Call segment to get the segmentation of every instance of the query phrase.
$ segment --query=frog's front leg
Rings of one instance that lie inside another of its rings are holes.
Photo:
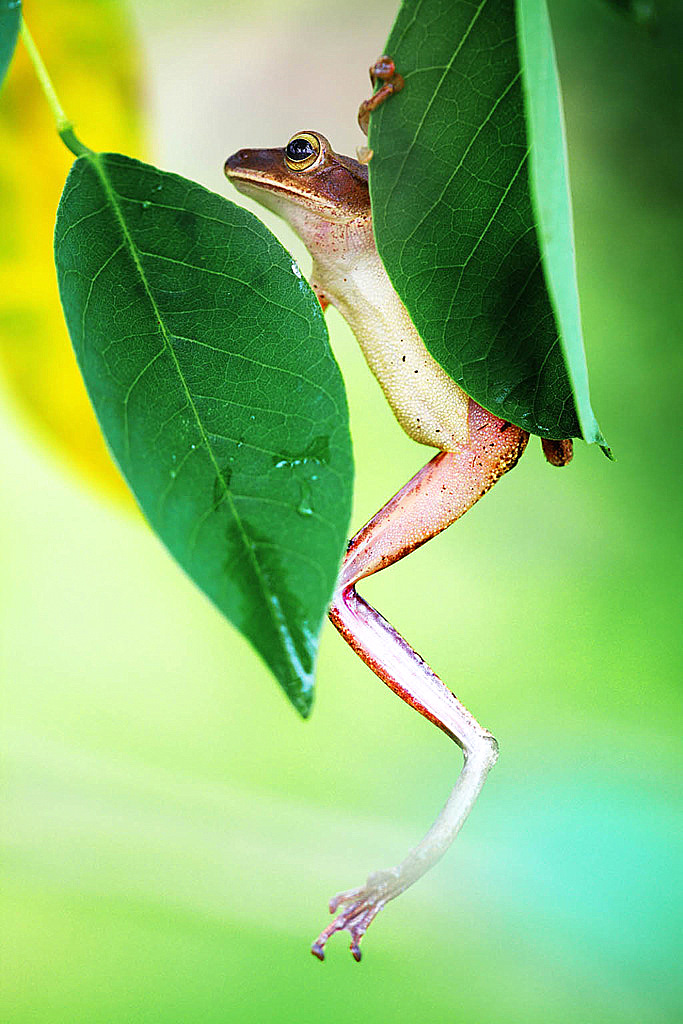
[[[379,910],[415,882],[445,853],[463,824],[498,754],[496,739],[482,727],[422,659],[377,611],[357,594],[355,586],[363,578],[389,566],[443,530],[470,508],[520,457],[529,438],[526,432],[495,417],[470,400],[468,412],[469,441],[456,451],[439,453],[400,490],[350,542],[329,614],[332,622],[356,653],[400,697],[449,735],[463,750],[464,764],[452,793],[427,835],[396,868],[371,874],[365,886],[339,894],[330,902],[330,912],[339,914],[313,943],[312,953],[323,961],[326,940],[337,931],[349,930],[352,956],[359,961],[361,957],[359,942]]]
[[[376,109],[392,95],[402,90],[404,86],[404,79],[396,70],[393,59],[387,55],[383,55],[374,62],[369,69],[369,73],[373,90],[379,81],[383,85],[368,99],[362,102],[357,115],[359,126],[367,137],[370,113]]]

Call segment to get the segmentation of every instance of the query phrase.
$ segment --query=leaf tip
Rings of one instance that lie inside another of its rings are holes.
[[[311,715],[313,707],[313,689],[306,691],[301,691],[296,694],[288,694],[290,701],[303,720],[307,720]]]

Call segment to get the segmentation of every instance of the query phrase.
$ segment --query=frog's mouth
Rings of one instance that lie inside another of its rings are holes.
[[[226,160],[224,169],[226,176],[239,191],[282,216],[285,204],[316,213],[318,217],[331,222],[344,221],[369,213],[369,199],[367,191],[367,171],[348,158],[334,157],[334,162],[323,161],[320,165],[307,171],[293,172],[285,163],[283,149],[244,149],[238,151]],[[340,203],[340,195],[344,196],[344,204]],[[362,173],[356,175],[356,165]],[[344,175],[344,181],[340,180],[339,175]]]
[[[226,176],[238,191],[256,200],[268,208],[280,213],[284,202],[290,202],[303,207],[316,210],[319,216],[334,219],[335,206],[324,199],[302,175],[300,181],[294,180],[294,176],[284,163],[283,152],[280,148],[270,150],[239,150],[226,160],[224,169]]]
[[[229,161],[226,161],[225,170],[226,176],[238,191],[260,199],[263,192],[269,192],[281,196],[288,196],[294,201],[310,202],[308,190],[297,188],[289,181],[279,180],[275,177],[258,169],[239,167],[233,168],[229,166]]]

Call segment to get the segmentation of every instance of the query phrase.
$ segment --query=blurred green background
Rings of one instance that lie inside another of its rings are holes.
[[[683,1017],[680,987],[680,505],[680,404],[683,315],[682,77],[683,13],[678,2],[660,3],[659,32],[640,29],[595,0],[551,2],[567,113],[581,292],[594,406],[618,462],[580,444],[569,469],[551,469],[534,442],[517,469],[459,525],[363,587],[364,592],[422,653],[501,743],[501,758],[462,834],[442,864],[380,916],[367,935],[362,966],[351,961],[344,938],[331,942],[324,966],[307,952],[336,890],[361,883],[369,870],[394,864],[427,829],[459,771],[458,753],[446,738],[396,700],[327,627],[323,638],[314,715],[301,723],[248,646],[181,574],[138,516],[86,482],[57,448],[51,449],[6,384],[0,404],[0,666],[3,768],[1,925],[3,1022],[405,1021],[672,1024]],[[354,111],[368,90],[367,65],[382,51],[395,8],[391,2],[196,3],[137,0],[134,22],[144,70],[149,157],[238,200],[222,179],[222,160],[240,146],[281,144],[299,128],[322,129],[339,151],[352,153],[360,139]],[[357,464],[356,528],[430,456],[398,429],[345,326],[333,310],[328,316],[333,344],[347,381]],[[69,109],[87,143],[108,144],[71,96]],[[54,159],[60,143],[47,133],[34,139],[35,159]],[[0,156],[0,219],[3,183],[18,158],[7,141]],[[263,217],[307,267],[302,248],[275,218]],[[40,230],[49,251],[52,226],[47,215]]]

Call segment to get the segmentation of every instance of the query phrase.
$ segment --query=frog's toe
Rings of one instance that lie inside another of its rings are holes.
[[[360,943],[369,926],[391,897],[387,892],[387,887],[383,877],[378,874],[370,878],[365,886],[342,892],[333,897],[329,904],[330,913],[336,914],[335,919],[320,934],[312,945],[311,952],[322,962],[325,956],[325,946],[329,938],[338,931],[347,931],[350,936],[350,950],[353,957],[359,963],[361,959]]]

